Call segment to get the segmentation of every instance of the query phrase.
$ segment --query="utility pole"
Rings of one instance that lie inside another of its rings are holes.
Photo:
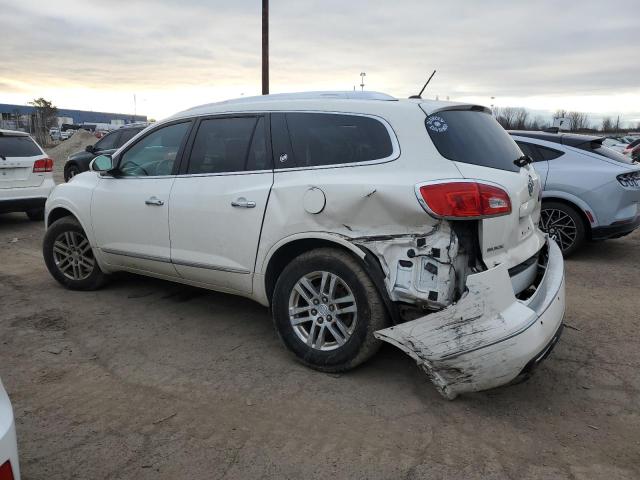
[[[361,78],[361,82],[360,87],[361,85],[361,91],[364,91],[364,86],[365,86],[364,82],[364,78],[366,75],[365,71],[360,73]]]
[[[269,0],[262,0],[262,95],[269,95]]]

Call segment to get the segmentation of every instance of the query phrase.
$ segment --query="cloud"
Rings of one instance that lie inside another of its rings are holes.
[[[384,90],[401,97],[416,93],[432,69],[439,69],[428,91],[433,95],[460,97],[530,98],[544,96],[634,95],[640,106],[640,66],[636,61],[637,17],[610,12],[635,12],[637,0],[611,0],[603,11],[601,2],[539,0],[535,2],[400,0],[385,2],[329,0],[271,1],[271,82],[273,91],[312,89],[348,89],[359,82],[359,71],[367,71],[367,88]],[[98,91],[192,91],[257,93],[260,81],[260,2],[208,0],[87,2],[67,0],[63,9],[59,3],[25,0],[19,3],[0,0],[2,41],[0,45],[0,94],[8,91],[2,84],[24,83],[32,88],[91,89]]]

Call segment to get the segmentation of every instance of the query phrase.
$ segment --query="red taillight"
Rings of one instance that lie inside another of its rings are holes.
[[[420,195],[430,212],[439,217],[456,219],[457,218],[479,218],[504,215],[511,213],[511,204],[508,194],[502,189],[498,187],[481,183],[471,182],[448,182],[419,186]]]
[[[14,480],[13,470],[12,469],[10,461],[7,461],[1,465],[0,466],[0,480]]]
[[[33,167],[33,173],[44,173],[53,171],[53,160],[49,158],[41,159],[35,161]]]

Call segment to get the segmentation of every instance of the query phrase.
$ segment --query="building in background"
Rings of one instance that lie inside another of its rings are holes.
[[[99,112],[58,108],[56,117],[58,126],[64,129],[66,125],[70,128],[86,127],[91,130],[111,130],[130,123],[147,122],[147,117],[144,115],[137,115],[118,113]],[[20,130],[21,131],[31,132],[33,128],[36,109],[32,106],[4,104],[0,104],[0,129]]]

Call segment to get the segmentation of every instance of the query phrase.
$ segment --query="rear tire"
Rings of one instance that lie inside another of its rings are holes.
[[[59,219],[49,226],[45,234],[43,244],[43,254],[46,265],[52,276],[65,287],[72,290],[93,290],[98,289],[106,283],[107,277],[100,268],[95,258],[89,241],[79,222],[73,217],[68,216]]]
[[[35,209],[25,212],[29,219],[33,221],[43,221],[44,219],[44,209],[42,208],[40,209]]]
[[[388,316],[380,294],[362,265],[351,255],[338,249],[322,248],[303,253],[287,265],[279,277],[274,290],[272,307],[274,323],[278,334],[285,346],[304,364],[314,369],[325,372],[339,372],[349,370],[364,362],[376,353],[382,342],[374,338],[373,332],[388,325]]]
[[[565,258],[574,253],[583,245],[586,239],[586,226],[580,214],[575,208],[560,202],[549,201],[542,204],[540,224],[540,228],[556,241],[561,250]]]

